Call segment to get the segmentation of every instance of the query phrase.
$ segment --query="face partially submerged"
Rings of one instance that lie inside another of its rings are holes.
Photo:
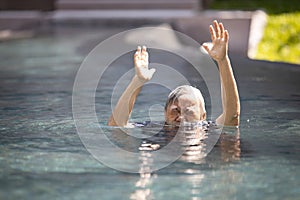
[[[199,90],[190,86],[183,86],[188,88],[181,89],[179,92],[176,92],[175,96],[172,101],[168,100],[165,110],[165,119],[167,124],[172,125],[179,126],[181,122],[185,121],[186,122],[196,122],[201,121],[206,119],[206,113],[204,105],[204,101],[202,96]],[[170,99],[170,95],[172,99],[172,92],[169,96]],[[176,91],[177,89],[173,90]]]

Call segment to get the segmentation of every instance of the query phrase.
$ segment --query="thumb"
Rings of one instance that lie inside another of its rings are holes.
[[[202,46],[208,53],[210,50],[210,44],[208,43],[203,43]]]
[[[152,68],[149,70],[151,75],[152,77],[155,72],[157,70],[154,68]]]

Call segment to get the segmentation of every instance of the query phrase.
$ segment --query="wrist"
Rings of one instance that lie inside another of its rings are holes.
[[[230,61],[229,60],[229,56],[228,55],[224,56],[224,57],[217,60],[216,60],[218,64],[222,64],[222,63]]]
[[[143,80],[141,79],[136,75],[135,74],[132,80],[132,83],[135,85],[139,86],[143,86],[147,81],[148,80]]]

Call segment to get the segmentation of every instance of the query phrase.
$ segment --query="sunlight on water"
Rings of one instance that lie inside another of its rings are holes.
[[[72,87],[77,70],[87,54],[97,43],[122,29],[94,30],[75,31],[70,37],[69,30],[65,33],[44,35],[29,39],[4,42],[0,44],[0,56],[2,61],[0,65],[0,111],[0,199],[84,199],[88,196],[93,199],[174,199],[297,199],[299,195],[299,152],[300,108],[299,80],[300,70],[293,66],[281,68],[269,64],[233,58],[234,69],[237,76],[242,103],[242,114],[240,130],[224,129],[216,145],[206,157],[201,156],[205,149],[204,143],[209,137],[205,135],[195,140],[196,134],[187,134],[188,139],[183,146],[184,153],[178,160],[165,168],[151,173],[147,172],[155,160],[153,152],[166,144],[167,136],[155,135],[158,131],[153,127],[132,129],[131,135],[140,137],[130,144],[131,138],[121,132],[116,134],[115,129],[105,126],[111,111],[110,99],[113,86],[108,82],[115,77],[106,76],[99,85],[95,99],[99,124],[86,124],[91,127],[102,127],[106,136],[120,146],[138,153],[140,157],[139,174],[130,174],[117,171],[99,162],[90,154],[82,143],[77,133],[72,114]],[[162,126],[164,101],[169,90],[153,85],[145,87],[136,106],[131,120],[136,123],[149,120],[158,121]],[[194,85],[201,85],[193,71],[186,70],[186,73]],[[125,163],[112,152],[104,151],[106,157],[115,156],[115,160],[126,166],[129,162]],[[125,67],[131,67],[130,62],[121,60]],[[183,62],[174,67],[186,66]],[[103,143],[96,143],[100,148]]]

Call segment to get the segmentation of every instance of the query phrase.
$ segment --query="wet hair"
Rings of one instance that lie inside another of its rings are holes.
[[[199,100],[200,101],[200,105],[203,111],[206,112],[205,108],[205,104],[204,99],[199,89],[196,88],[192,86],[188,85],[183,85],[176,88],[173,91],[172,90],[168,96],[168,98],[165,105],[165,111],[166,111],[169,105],[177,101],[180,96],[187,94],[192,94],[196,96]]]

